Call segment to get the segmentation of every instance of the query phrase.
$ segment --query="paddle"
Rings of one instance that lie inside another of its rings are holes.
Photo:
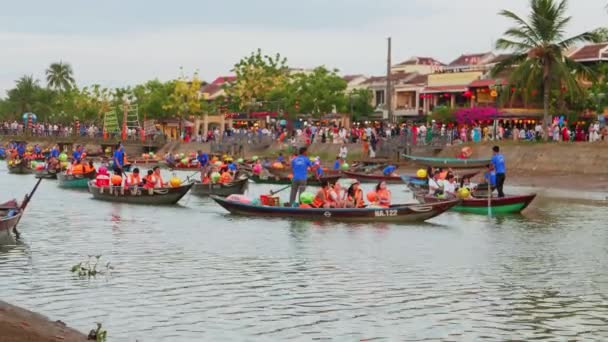
[[[290,185],[292,184],[288,185],[278,190],[272,190],[268,193],[272,196],[276,195],[276,194],[281,192],[291,187],[293,185]]]
[[[200,172],[202,171],[200,170],[197,171],[186,177],[187,180],[190,181],[190,178],[194,176]]]
[[[26,195],[19,209],[19,212],[22,213],[26,208],[30,200],[33,196],[42,180],[42,178],[38,178],[38,180],[36,184],[30,194]],[[20,234],[17,229],[17,226],[22,216],[21,216],[13,228],[13,232],[18,240],[20,236]]]
[[[492,188],[491,178],[491,174],[488,174],[488,216],[490,219],[492,215],[491,206]]]

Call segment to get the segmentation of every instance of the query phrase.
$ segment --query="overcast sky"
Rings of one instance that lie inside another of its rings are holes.
[[[123,86],[155,78],[166,80],[178,77],[180,65],[188,74],[198,68],[205,81],[213,80],[216,76],[229,74],[231,68],[241,57],[258,48],[268,53],[282,53],[293,67],[312,67],[320,65],[338,68],[344,74],[360,73],[371,75],[386,73],[386,37],[393,37],[393,61],[398,62],[413,56],[431,56],[447,63],[463,53],[492,51],[494,42],[510,24],[496,13],[505,8],[523,14],[527,14],[528,0],[212,0],[105,0],[101,1],[71,0],[50,1],[0,0],[0,97],[21,75],[30,74],[43,81],[45,68],[52,62],[63,60],[72,64],[77,82],[80,86],[98,83],[107,86]],[[576,33],[608,24],[607,0],[570,0],[569,12],[573,17],[569,33]]]

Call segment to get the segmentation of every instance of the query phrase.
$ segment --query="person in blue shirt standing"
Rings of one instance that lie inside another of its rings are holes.
[[[341,157],[339,156],[337,156],[333,166],[333,170],[340,170],[341,168],[342,163],[341,161]]]
[[[19,143],[16,149],[17,149],[18,156],[21,158],[24,156],[26,148],[24,143]]]
[[[208,154],[203,152],[199,150],[197,154],[197,158],[196,158],[199,163],[200,168],[204,169],[207,167],[209,160]]]
[[[500,152],[499,146],[495,146],[492,148],[493,152],[493,156],[491,160],[492,165],[496,174],[496,186],[498,193],[498,197],[502,198],[506,195],[504,195],[503,188],[506,176],[506,171],[505,160],[504,156]]]
[[[299,151],[299,155],[293,159],[291,163],[293,176],[290,197],[290,205],[293,206],[296,204],[296,196],[298,196],[306,190],[306,184],[308,176],[308,169],[312,166],[312,162],[310,160],[306,155],[307,148],[303,147]]]
[[[59,146],[56,143],[51,150],[50,153],[50,158],[58,158],[60,154]]]
[[[123,173],[124,157],[124,147],[120,144],[116,146],[116,149],[113,155],[113,169],[115,173],[121,174]]]

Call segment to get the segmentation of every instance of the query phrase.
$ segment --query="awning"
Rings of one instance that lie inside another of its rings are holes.
[[[439,86],[425,87],[422,92],[423,93],[460,93],[464,92],[468,90],[468,85],[450,85],[448,86]]]
[[[476,80],[472,82],[468,85],[470,88],[481,88],[493,86],[497,84],[497,81],[499,85],[506,85],[508,84],[506,80],[502,79],[483,79],[481,80]]]
[[[278,116],[278,113],[276,112],[254,112],[250,113],[250,115],[251,118],[264,118],[268,116],[273,118]]]

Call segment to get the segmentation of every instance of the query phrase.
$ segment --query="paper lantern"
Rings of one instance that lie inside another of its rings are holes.
[[[221,176],[219,173],[220,172],[213,172],[211,175],[211,179],[213,183],[217,183],[219,180]]]
[[[375,191],[371,191],[366,194],[368,195],[366,195],[369,202],[376,202],[377,200],[377,195]]]
[[[344,162],[341,166],[341,169],[345,171],[349,169],[349,164],[345,162],[345,164]]]
[[[176,176],[171,177],[169,184],[170,182],[171,187],[179,187],[181,184],[181,179]]]
[[[307,204],[312,204],[314,199],[315,195],[309,192],[303,192],[300,196],[300,203]]]
[[[119,175],[112,175],[111,180],[112,185],[116,186],[120,186],[122,182],[122,177]]]
[[[416,173],[416,177],[422,179],[426,179],[428,175],[427,174],[427,170],[425,169],[419,169]]]

